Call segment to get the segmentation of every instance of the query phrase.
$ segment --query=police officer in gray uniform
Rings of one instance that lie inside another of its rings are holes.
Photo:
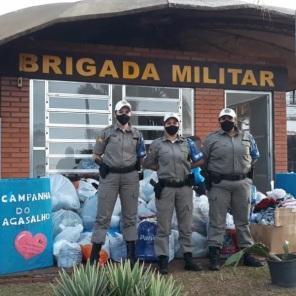
[[[139,164],[146,155],[144,141],[140,132],[129,124],[131,113],[131,106],[127,101],[123,100],[117,103],[115,107],[116,123],[103,129],[97,138],[94,148],[94,158],[100,165],[100,182],[98,190],[98,202],[97,215],[93,231],[92,240],[92,250],[90,258],[91,263],[97,261],[101,247],[105,241],[106,232],[109,227],[111,218],[118,195],[119,194],[122,208],[123,236],[127,244],[127,255],[132,265],[135,263],[135,242],[137,238],[137,231],[136,227],[137,219],[137,211],[139,191],[139,177],[138,172],[139,168]]]
[[[259,152],[253,136],[249,133],[240,131],[236,125],[236,114],[234,110],[229,108],[221,109],[219,116],[219,121],[221,128],[215,132],[208,135],[204,143],[203,151],[205,159],[205,165],[208,175],[207,179],[209,203],[210,208],[209,215],[208,244],[209,248],[210,266],[211,270],[220,270],[220,250],[223,244],[223,240],[225,231],[225,223],[227,211],[231,208],[236,228],[239,247],[243,248],[251,246],[253,243],[249,228],[249,203],[252,181],[248,176],[253,165],[259,157]],[[247,266],[257,267],[262,266],[261,262],[249,254],[245,254],[243,263]]]
[[[202,162],[202,154],[191,139],[185,139],[178,134],[180,119],[176,113],[166,113],[164,117],[164,124],[165,132],[164,136],[153,141],[150,146],[146,159],[144,161],[144,168],[152,169],[157,171],[159,182],[154,184],[154,188],[156,200],[157,218],[157,234],[155,240],[155,252],[158,257],[159,272],[162,274],[168,274],[169,237],[171,230],[171,222],[174,209],[176,209],[180,238],[179,238],[185,261],[185,269],[190,270],[197,271],[201,270],[200,266],[194,263],[192,259],[192,244],[191,239],[192,211],[193,207],[192,194],[192,183],[191,167],[199,166]]]

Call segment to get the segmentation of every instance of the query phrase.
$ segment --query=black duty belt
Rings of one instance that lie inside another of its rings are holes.
[[[210,182],[212,182],[216,184],[221,183],[219,182],[223,180],[236,181],[242,180],[246,178],[247,178],[247,174],[221,174],[211,171],[209,173],[210,178]]]
[[[159,183],[161,187],[168,187],[179,188],[185,186],[192,186],[189,179],[188,180],[187,176],[185,180],[173,180],[163,179],[159,179]]]
[[[131,172],[137,170],[136,165],[137,164],[130,166],[122,168],[115,168],[109,167],[109,172],[112,173],[118,173],[122,174]]]
[[[222,180],[236,181],[245,179],[248,176],[245,174],[222,174],[221,177]]]

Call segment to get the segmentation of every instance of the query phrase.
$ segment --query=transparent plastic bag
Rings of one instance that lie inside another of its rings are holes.
[[[70,210],[67,210],[61,209],[51,214],[53,215],[52,216],[53,226],[53,236],[54,238],[67,227],[70,226],[82,225],[82,220],[78,214]]]
[[[97,194],[86,199],[81,209],[80,214],[82,219],[84,230],[85,231],[92,231],[94,223],[96,218],[97,212],[97,207],[98,199]]]
[[[139,198],[138,205],[138,216],[141,218],[146,218],[150,217],[155,216],[155,213],[151,211],[151,210],[147,208],[147,204],[144,200],[140,199]]]
[[[140,198],[144,200],[148,203],[153,197],[154,199],[154,189],[152,185],[150,184],[150,180],[151,178],[155,180],[157,183],[158,177],[157,179],[157,174],[155,171],[149,170],[144,170],[144,178],[141,182],[140,180]]]
[[[192,256],[195,257],[202,257],[206,256],[207,252],[207,238],[199,233],[195,232],[192,232]],[[179,241],[176,238],[174,243],[178,245],[175,248],[176,251],[175,256],[177,258],[183,258],[183,254],[181,249]],[[178,238],[179,240],[179,235]]]
[[[114,233],[113,235],[109,235],[109,236],[110,256],[112,260],[119,262],[127,257],[127,253],[126,244],[124,240],[123,241],[123,236],[119,233]]]
[[[82,180],[79,181],[79,186],[77,192],[79,199],[83,202],[89,198],[96,195],[97,191],[98,190],[94,188],[92,184],[86,181]]]
[[[82,254],[80,245],[78,243],[74,243],[64,242],[59,251],[55,256],[55,257],[57,261],[57,266],[60,268],[70,268],[82,262]]]
[[[207,196],[203,195],[199,196],[195,196],[193,193],[193,202],[192,223],[192,231],[197,232],[204,236],[208,235],[207,234],[207,229],[209,218],[209,204]]]
[[[65,240],[73,243],[78,241],[83,230],[83,226],[80,224],[73,227],[66,227],[55,237],[54,242],[58,242],[60,240]]]
[[[61,175],[57,174],[49,176],[50,180],[51,191],[52,209],[51,210],[56,211],[60,209],[77,210],[80,208],[80,202],[75,188],[71,181],[67,178]]]

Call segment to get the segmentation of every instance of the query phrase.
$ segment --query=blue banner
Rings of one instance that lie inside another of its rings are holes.
[[[52,234],[51,206],[50,183],[48,177],[38,179],[4,179],[0,180],[0,274],[4,274],[41,268],[53,265]]]

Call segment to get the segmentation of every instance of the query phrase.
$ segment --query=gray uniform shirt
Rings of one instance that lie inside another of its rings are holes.
[[[122,168],[131,166],[136,164],[137,158],[139,156],[138,149],[139,146],[143,140],[141,133],[134,127],[130,127],[125,130],[120,129],[117,123],[116,124],[109,126],[105,128],[101,131],[96,139],[96,143],[94,147],[94,154],[102,155],[103,161],[107,166],[114,168]],[[145,150],[144,153],[141,157],[145,156]]]
[[[179,181],[183,181],[188,174],[190,173],[191,169],[189,154],[190,153],[187,141],[183,138],[179,136],[174,143],[164,137],[154,140],[149,147],[149,151],[145,160],[144,161],[144,167],[148,169],[154,165],[158,164],[159,168],[157,172],[160,179],[166,179]]]
[[[232,137],[225,132],[221,129],[220,129],[215,132],[208,135],[204,143],[203,151],[208,171],[213,171],[222,174],[245,174],[249,172],[251,167],[252,161],[259,157],[258,149],[256,152],[257,147],[253,137],[250,133],[236,130],[236,135]]]

